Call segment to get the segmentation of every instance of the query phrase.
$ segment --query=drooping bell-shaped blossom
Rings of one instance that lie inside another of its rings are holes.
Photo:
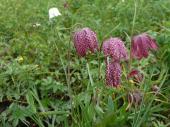
[[[153,85],[151,88],[152,92],[157,93],[159,93],[160,89],[157,85]]]
[[[89,28],[84,28],[80,30],[76,32],[75,32],[73,37],[74,45],[79,56],[80,56],[84,57],[87,53],[89,50],[93,53],[98,50],[98,43],[96,33],[94,32]]]
[[[136,69],[132,69],[132,71],[128,74],[127,78],[130,79],[131,78],[136,82],[138,83],[142,81],[144,77],[142,73],[138,70]]]
[[[102,48],[104,53],[105,57],[110,57],[114,60],[112,61],[119,61],[125,59],[123,60],[127,60],[128,59],[128,55],[127,50],[125,46],[123,41],[119,38],[112,38],[112,37],[109,39],[104,41],[103,44]]]
[[[128,94],[128,99],[129,103],[135,105],[139,105],[142,101],[143,95],[141,91],[139,90],[135,90],[131,92]]]
[[[63,4],[64,8],[69,8],[69,4],[70,3],[66,2]]]
[[[51,19],[55,17],[62,15],[61,14],[58,9],[59,8],[52,7],[54,8],[50,8],[49,11],[49,19]]]
[[[106,83],[108,86],[117,87],[120,85],[121,79],[121,67],[119,62],[107,62],[106,67]]]
[[[141,59],[144,57],[145,58],[147,58],[149,54],[149,50],[157,50],[158,48],[157,44],[155,39],[151,38],[148,34],[144,33],[137,35],[132,38],[131,54],[133,58],[136,58],[140,60]]]

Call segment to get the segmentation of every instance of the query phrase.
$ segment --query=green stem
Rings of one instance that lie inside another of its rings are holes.
[[[71,51],[71,37],[69,41],[68,54],[68,72],[67,70],[68,76],[67,74],[68,82],[67,80],[68,87],[68,91],[71,101],[72,104],[72,92],[70,78],[71,78],[70,67],[71,55],[70,57]]]
[[[89,77],[91,86],[92,86],[93,92],[93,97],[95,98],[93,98],[95,102],[96,96],[96,92],[94,87],[94,83],[92,78],[89,65],[88,60],[86,64],[87,68]]]
[[[71,106],[72,104],[72,92],[71,88],[70,84],[71,86],[70,79],[70,56],[71,48],[70,50],[71,46],[71,37],[69,41],[68,54],[68,70],[67,70],[65,65],[64,64],[63,60],[61,56],[60,51],[56,42],[55,40],[55,47],[58,53],[60,61],[61,61],[62,67],[64,71],[65,75],[68,88],[68,92],[71,102]],[[58,28],[56,32],[54,28],[54,30],[53,34],[54,32],[57,36],[60,42],[62,42],[62,40],[60,36],[59,35],[59,31],[58,33],[59,29]]]
[[[135,24],[137,12],[137,4],[136,0],[134,0],[134,4],[135,8],[134,14],[132,27],[131,36],[132,38],[133,35]],[[132,48],[132,41],[130,39],[130,55],[129,66],[129,70],[131,70],[132,58],[132,50],[131,52]]]
[[[37,101],[42,112],[45,112],[45,110],[37,94],[37,90],[36,89],[32,89],[34,90],[30,91],[32,95],[36,100]]]
[[[91,74],[88,61],[87,62],[86,64],[87,68],[90,81],[92,88],[94,85],[93,80]]]
[[[66,80],[68,88],[68,93],[71,100],[72,98],[72,92],[70,84],[70,54],[71,50],[70,52],[71,48],[70,50],[71,44],[71,37],[69,41],[68,54],[68,68],[66,71],[66,66],[65,68],[64,63],[60,54],[57,44],[55,43],[57,51],[58,51],[59,57],[64,71],[66,78]],[[62,40],[59,35],[58,33],[58,29],[57,32],[53,32],[56,33],[60,41],[61,43],[62,41]],[[72,101],[71,102],[72,104]]]
[[[55,115],[69,114],[69,112],[67,111],[45,111],[47,112],[42,112],[36,113],[41,116]]]
[[[101,77],[101,66],[100,55],[100,51],[98,54],[98,77],[99,81]]]

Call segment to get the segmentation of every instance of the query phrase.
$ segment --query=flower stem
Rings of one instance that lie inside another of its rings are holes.
[[[58,53],[60,61],[61,61],[62,67],[64,71],[66,79],[68,90],[68,94],[70,98],[71,109],[72,107],[72,92],[70,80],[70,59],[71,45],[71,37],[70,37],[68,49],[68,55],[67,53],[68,56],[67,57],[68,65],[64,65],[64,62],[61,56],[60,51],[56,42],[55,43],[55,47]],[[58,38],[59,38],[60,42],[62,42],[62,40],[59,35],[58,28],[56,32],[54,30],[55,35],[56,33]]]
[[[100,54],[102,52],[99,52],[98,55],[98,78],[100,81],[101,77],[101,67]]]
[[[96,96],[96,92],[94,87],[94,83],[91,75],[89,64],[88,59],[86,63],[86,64],[89,77],[91,86],[92,86],[93,92],[93,98],[95,102]]]
[[[38,115],[42,116],[55,115],[69,114],[69,112],[67,111],[48,111],[44,112],[39,112]]]
[[[70,71],[70,67],[71,55],[70,57],[71,51],[71,37],[69,41],[68,54],[68,68],[67,73],[68,74],[67,77],[68,82],[67,80],[68,88],[69,96],[71,100],[71,104],[72,102],[72,95],[71,82],[70,80],[71,76]]]
[[[131,33],[131,38],[133,35],[135,24],[137,12],[137,4],[136,0],[134,0],[135,11],[134,12],[133,21]],[[129,66],[129,70],[131,70],[132,58],[132,50],[131,52],[132,48],[132,41],[130,39],[130,55]]]
[[[87,68],[90,81],[92,88],[94,85],[93,80],[91,74],[89,65],[88,60],[86,64]]]

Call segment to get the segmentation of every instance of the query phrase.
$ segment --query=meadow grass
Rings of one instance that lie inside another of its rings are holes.
[[[170,126],[170,89],[169,85],[170,43],[170,0],[65,0],[1,0],[0,5],[0,99],[0,126],[5,127],[16,127],[31,126],[48,127],[113,127],[166,127]],[[125,45],[130,48],[130,37],[143,32],[147,32],[157,40],[159,46],[159,50],[149,55],[149,57],[140,61],[132,61],[132,68],[138,68],[144,75],[144,80],[140,83],[136,84],[126,79],[128,72],[130,71],[126,62],[122,62],[123,72],[121,83],[121,87],[117,89],[115,88],[106,87],[105,82],[105,65],[103,55],[98,53],[89,55],[85,58],[80,58],[77,54],[72,42],[72,35],[78,28],[89,27],[96,32],[100,45],[106,39],[110,37],[120,37],[125,41]],[[128,94],[132,91],[137,89],[142,91],[143,97],[140,105],[133,105],[129,107]],[[52,7],[57,7],[62,15],[50,20],[48,16],[48,10]],[[156,84],[160,89],[158,93],[154,93],[151,89]],[[64,7],[66,1],[68,6]]]

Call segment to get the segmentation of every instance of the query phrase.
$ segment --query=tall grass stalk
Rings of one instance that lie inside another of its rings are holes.
[[[131,38],[133,36],[135,25],[137,12],[137,6],[138,8],[137,4],[137,0],[134,0],[134,13],[132,25],[131,34]],[[132,48],[132,42],[130,38],[129,42],[130,40],[130,53],[129,66],[129,70],[131,70],[131,65],[132,67],[131,63],[132,65],[132,50],[131,52]]]

